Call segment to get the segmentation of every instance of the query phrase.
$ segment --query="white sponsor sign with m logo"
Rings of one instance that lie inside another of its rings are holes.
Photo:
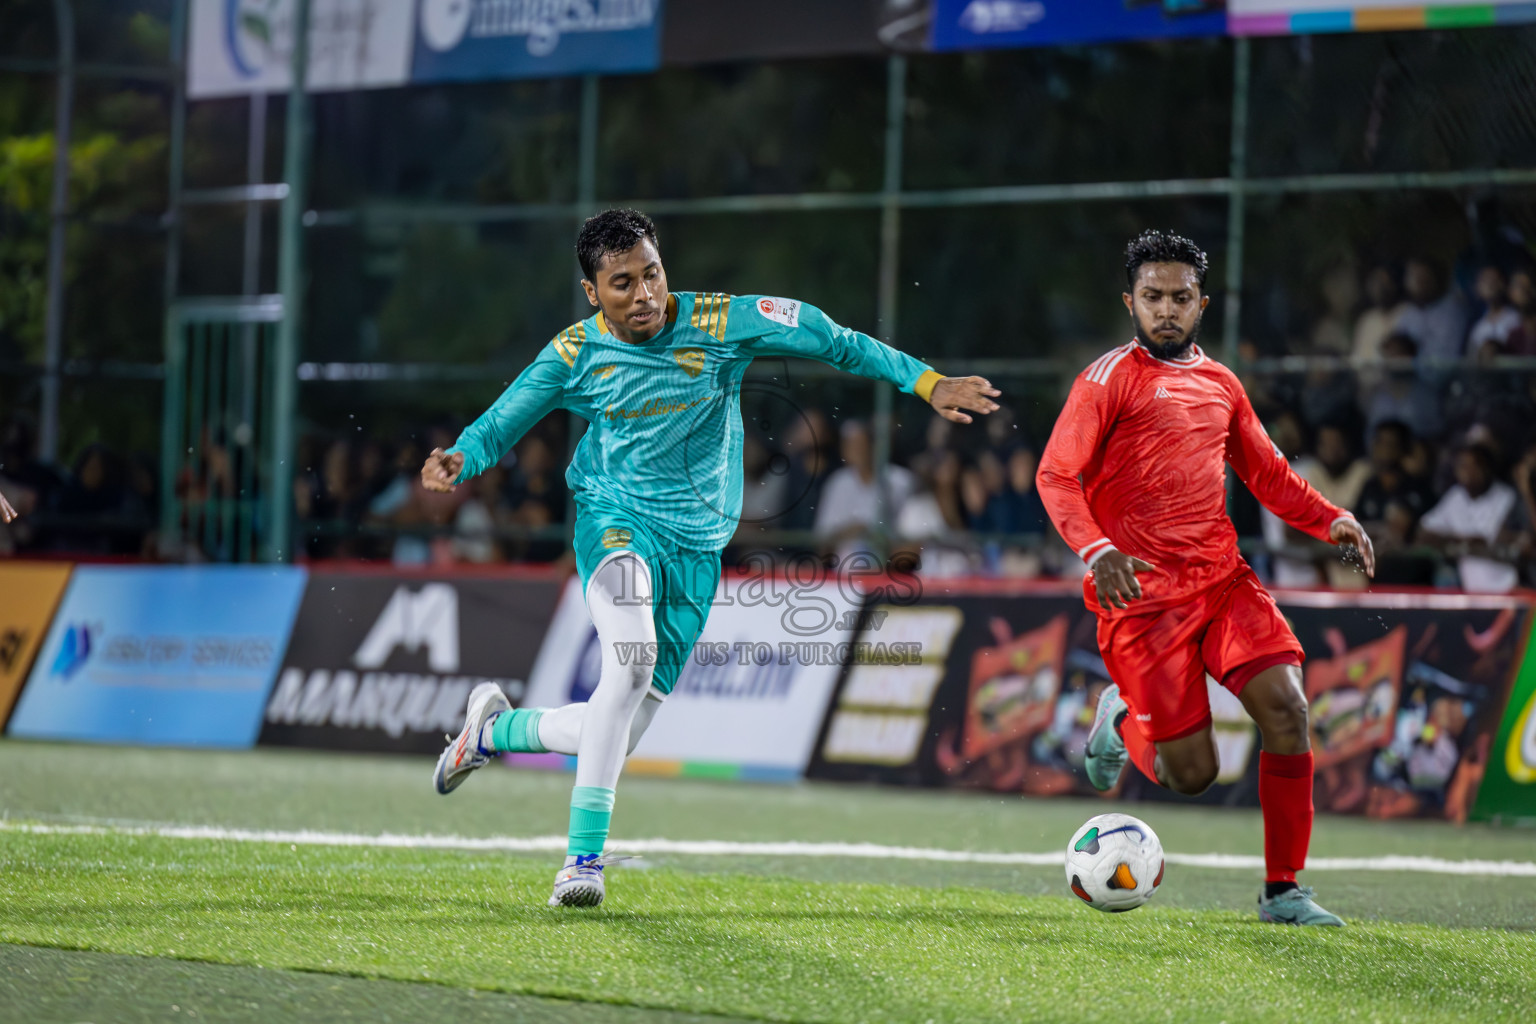
[[[403,647],[412,654],[426,647],[430,669],[439,673],[457,673],[460,663],[460,636],[457,590],[449,583],[428,583],[415,592],[405,584],[397,588],[384,610],[353,657],[354,664],[363,669],[380,669],[397,648]]]

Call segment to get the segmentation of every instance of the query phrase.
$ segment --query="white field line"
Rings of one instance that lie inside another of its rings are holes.
[[[448,835],[366,834],[313,831],[249,830],[211,826],[43,824],[0,820],[0,831],[42,835],[140,836],[170,839],[321,846],[451,850],[518,853],[565,852],[568,838],[556,835],[533,837],[468,837]],[[980,852],[882,845],[870,843],[756,842],[701,840],[637,839],[613,843],[613,853],[634,855],[667,854],[690,856],[741,856],[855,858],[1023,866],[1056,866],[1064,863],[1064,853]],[[1385,856],[1369,858],[1310,858],[1307,870],[1343,870],[1400,871],[1474,876],[1536,877],[1536,862],[1459,860],[1412,856]],[[1169,864],[1205,868],[1254,870],[1264,868],[1263,857],[1247,855],[1167,853]]]

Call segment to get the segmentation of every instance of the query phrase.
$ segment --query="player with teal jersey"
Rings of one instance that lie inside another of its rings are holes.
[[[439,758],[434,783],[446,795],[496,753],[557,751],[578,757],[567,860],[556,879],[551,905],[594,906],[604,898],[602,850],[608,834],[615,787],[624,760],[672,688],[704,624],[720,579],[720,553],[734,533],[741,513],[743,484],[740,383],[753,358],[806,357],[891,384],[924,400],[953,422],[971,423],[966,411],[989,414],[999,393],[980,377],[948,378],[871,337],[837,325],[820,310],[791,299],[668,291],[652,222],[635,211],[610,210],[586,221],[577,243],[584,288],[597,314],[562,331],[447,451],[435,450],[422,470],[426,487],[446,491],[496,464],[531,427],[552,410],[567,409],[589,422],[565,476],[576,501],[575,548],[578,570],[604,655],[599,682],[589,702],[556,709],[513,709],[493,683],[472,692],[464,729]]]

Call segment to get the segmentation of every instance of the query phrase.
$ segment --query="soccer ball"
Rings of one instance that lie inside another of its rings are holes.
[[[1164,877],[1164,856],[1162,846],[1155,832],[1141,820],[1125,814],[1109,813],[1093,817],[1074,834],[1066,852],[1066,878],[1073,893],[1090,906],[1101,911],[1122,912],[1140,907],[1152,897]]]

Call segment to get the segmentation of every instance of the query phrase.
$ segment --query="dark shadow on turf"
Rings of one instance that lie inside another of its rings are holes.
[[[370,1024],[447,1020],[460,1024],[721,1024],[744,1024],[743,1019],[545,998],[326,973],[233,966],[211,963],[0,944],[0,1001],[6,1020],[34,1022],[104,1020],[129,1024],[173,1018],[237,1023],[301,1020],[364,1021]]]

